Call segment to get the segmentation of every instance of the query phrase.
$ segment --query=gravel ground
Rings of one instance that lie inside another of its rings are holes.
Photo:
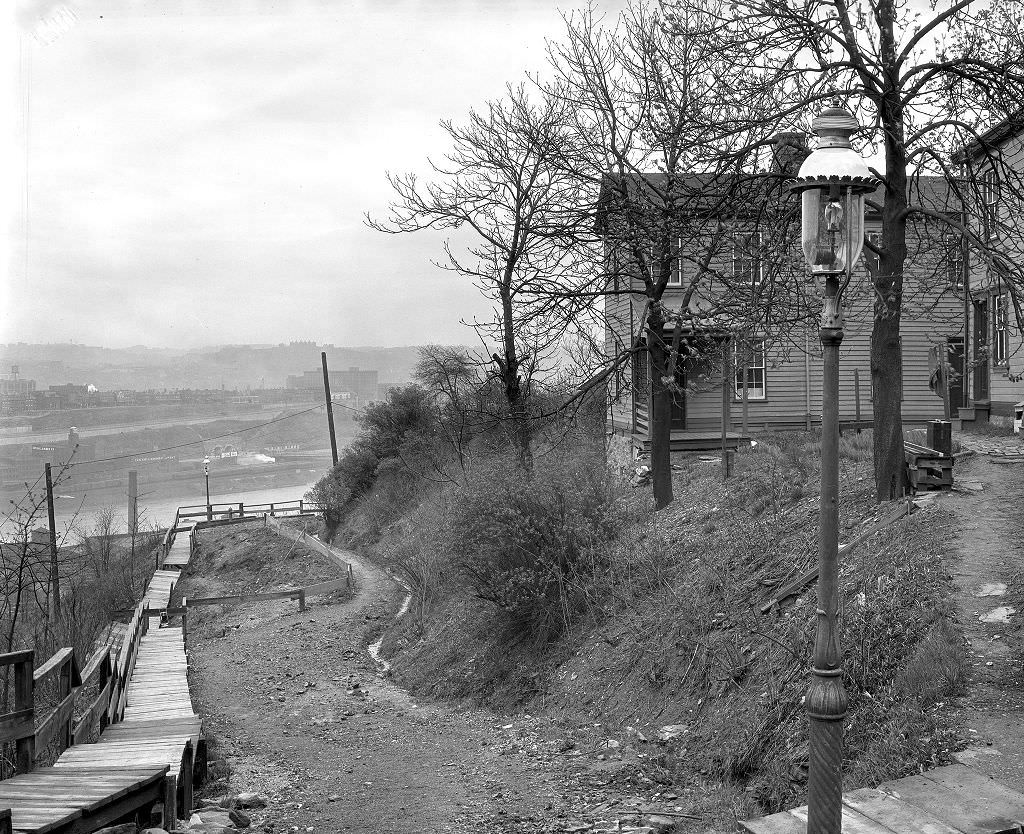
[[[996,464],[993,457],[982,454],[956,469],[957,492],[947,502],[956,515],[955,539],[961,559],[951,567],[958,584],[957,602],[963,621],[973,663],[971,687],[957,716],[976,741],[957,758],[1016,789],[1024,792],[1024,675],[1021,656],[1024,642],[1014,609],[1021,610],[1024,593],[1020,573],[1024,557],[1024,464]]]
[[[202,791],[205,797],[256,790],[268,800],[268,808],[253,813],[253,830],[339,832],[487,832],[630,831],[656,811],[678,815],[661,820],[688,822],[678,796],[651,782],[639,791],[621,776],[638,762],[638,752],[626,741],[612,744],[593,727],[567,729],[527,715],[511,718],[447,703],[419,703],[391,683],[365,651],[368,643],[401,603],[402,590],[376,567],[353,558],[357,591],[354,599],[320,606],[315,600],[303,614],[290,602],[231,608],[190,635],[189,655],[193,697],[211,741],[211,757],[227,763],[211,765],[214,773],[231,772]]]

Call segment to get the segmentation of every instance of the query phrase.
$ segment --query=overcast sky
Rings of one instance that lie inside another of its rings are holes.
[[[382,212],[390,197],[385,171],[423,170],[426,157],[445,151],[439,119],[461,120],[470,108],[502,93],[505,82],[544,67],[544,39],[561,33],[558,7],[571,7],[573,0],[305,0],[32,0],[5,35],[7,67],[13,79],[5,103],[16,115],[11,124],[8,280],[1,298],[0,341],[70,341],[103,345],[197,346],[220,343],[267,343],[309,338],[341,345],[384,345],[474,341],[458,320],[487,312],[473,286],[432,266],[444,239],[438,235],[384,236],[363,226],[363,212]]]

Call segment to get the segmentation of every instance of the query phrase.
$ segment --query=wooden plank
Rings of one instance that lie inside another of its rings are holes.
[[[74,708],[76,693],[73,691],[62,700],[50,715],[46,717],[36,730],[36,742],[37,750],[42,753],[61,729],[65,726],[72,716]]]
[[[784,583],[773,591],[770,599],[760,607],[760,612],[765,614],[782,601],[801,592],[808,585],[817,579],[819,568],[815,565],[795,578]],[[893,513],[874,522],[865,530],[858,534],[849,542],[841,545],[837,556],[842,559],[856,546],[874,534],[914,511],[914,505],[908,501],[902,503],[900,507]]]
[[[923,809],[953,828],[966,834],[1019,834],[1019,824],[1024,818],[1024,802],[1011,804],[995,801],[984,795],[978,796],[956,791],[925,776],[914,776],[880,785],[879,789],[909,804]]]
[[[859,789],[843,795],[843,803],[864,816],[883,824],[890,829],[905,834],[961,834],[958,830],[932,815],[926,810],[906,803],[881,791],[870,789]]]
[[[3,715],[0,719],[0,743],[5,743],[34,734],[34,709],[26,708]]]
[[[0,666],[12,665],[17,663],[21,663],[34,658],[34,650],[20,650],[17,651],[0,654]]]
[[[845,834],[894,834],[894,830],[887,826],[862,815],[857,811],[848,807],[842,807],[841,831]],[[803,806],[787,811],[804,826],[805,830],[807,826],[807,806]]]
[[[65,647],[58,650],[45,662],[34,671],[33,677],[36,684],[58,670],[66,662],[74,657],[74,650],[70,647]]]
[[[738,823],[741,830],[753,834],[806,834],[806,825],[800,823],[796,817],[786,812],[781,812],[772,815],[755,819],[743,820]]]

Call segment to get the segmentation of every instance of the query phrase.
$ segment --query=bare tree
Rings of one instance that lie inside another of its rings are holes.
[[[900,324],[907,302],[908,227],[927,220],[962,235],[979,261],[1014,265],[1020,275],[1020,256],[991,234],[983,234],[966,219],[999,192],[1004,203],[1022,196],[1021,176],[995,148],[986,146],[981,165],[956,166],[951,162],[966,145],[979,141],[986,128],[1017,109],[1024,93],[1024,51],[1021,4],[990,4],[974,0],[934,3],[928,9],[902,0],[826,0],[810,4],[779,0],[737,0],[711,14],[699,0],[662,0],[667,20],[682,32],[732,56],[732,69],[713,92],[718,100],[736,113],[736,121],[722,123],[723,136],[746,131],[751,124],[776,125],[799,120],[838,96],[856,112],[862,124],[869,125],[868,148],[884,157],[882,200],[872,206],[881,213],[881,239],[865,243],[878,262],[872,273],[873,297],[871,368],[874,402],[874,461],[876,496],[882,501],[905,489],[901,408]],[[949,187],[937,200],[925,182],[928,175],[944,177]],[[768,109],[747,109],[745,103],[751,95],[763,102],[767,90],[775,103]]]
[[[620,373],[638,359],[647,362],[650,399],[651,466],[656,507],[665,507],[673,498],[670,461],[672,404],[681,393],[678,370],[684,362],[706,361],[729,349],[733,333],[783,331],[783,321],[806,315],[802,281],[793,261],[793,206],[780,189],[785,173],[771,168],[776,133],[768,121],[738,120],[736,104],[716,96],[716,86],[728,76],[736,56],[729,50],[683,31],[669,32],[657,8],[635,3],[610,27],[590,8],[566,17],[565,39],[549,45],[550,61],[558,77],[552,91],[575,105],[570,110],[573,156],[565,161],[590,197],[604,244],[604,269],[594,271],[597,283],[586,292],[572,291],[575,305],[566,307],[574,314],[583,300],[605,299],[606,310],[617,309],[614,299],[629,298],[636,327],[623,329],[621,321],[608,321],[616,341],[605,348],[603,376]],[[762,95],[750,95],[745,106],[759,113],[768,109]],[[736,246],[746,247],[746,268],[736,269]],[[724,123],[743,126],[723,133]],[[707,19],[706,12],[693,12],[698,21]],[[725,4],[711,6],[724,14]]]
[[[544,372],[546,359],[562,335],[528,312],[539,281],[555,274],[565,277],[575,269],[579,259],[570,241],[579,227],[581,215],[572,190],[574,183],[555,162],[564,151],[566,103],[553,97],[529,92],[525,86],[510,87],[506,98],[489,103],[482,112],[471,111],[467,125],[441,122],[452,143],[444,164],[431,163],[434,179],[423,186],[415,175],[388,176],[397,196],[387,220],[367,219],[372,227],[391,234],[433,229],[468,229],[472,237],[464,249],[445,241],[446,262],[441,265],[473,280],[482,293],[495,301],[493,321],[473,323],[482,339],[500,346],[486,357],[490,376],[500,382],[507,410],[502,420],[522,467],[531,467],[531,398],[537,376]]]

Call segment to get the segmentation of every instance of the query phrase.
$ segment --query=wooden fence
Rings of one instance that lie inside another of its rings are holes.
[[[307,547],[320,553],[347,573],[351,581],[352,567],[350,563],[342,558],[335,550],[316,537],[308,535],[305,531],[297,530],[286,526],[276,518],[268,515],[264,517],[266,526],[285,538],[299,542]]]
[[[128,686],[140,642],[148,627],[144,603],[135,608],[123,642],[115,657],[112,648],[108,645],[94,653],[81,673],[74,650],[69,647],[61,648],[39,667],[35,669],[35,651],[26,650],[0,654],[0,666],[14,666],[14,711],[0,715],[0,743],[14,741],[17,773],[30,773],[39,759],[55,741],[59,753],[73,745],[85,742],[95,733],[123,719]],[[38,722],[35,710],[35,690],[51,678],[57,681],[57,703],[49,713]],[[96,679],[100,690],[83,709],[78,709],[80,693]]]
[[[194,550],[196,530],[201,528],[234,524],[265,517],[315,515],[324,513],[324,507],[317,503],[296,499],[292,501],[249,504],[243,502],[231,503],[218,503],[207,505],[193,505],[178,507],[173,522],[168,528],[157,552],[156,563],[157,570],[161,569],[172,548],[178,532],[190,532],[190,550]]]

